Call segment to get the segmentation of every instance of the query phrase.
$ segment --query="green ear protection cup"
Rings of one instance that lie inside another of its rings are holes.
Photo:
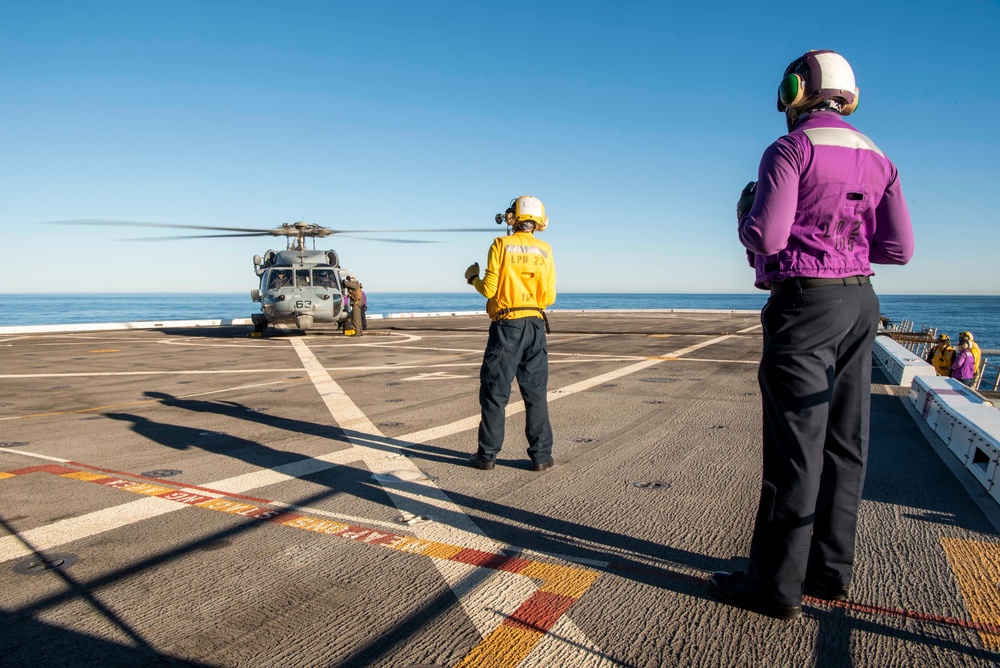
[[[796,104],[801,102],[804,95],[804,82],[801,76],[795,73],[786,75],[779,85],[778,90],[779,101],[786,107],[794,108]]]

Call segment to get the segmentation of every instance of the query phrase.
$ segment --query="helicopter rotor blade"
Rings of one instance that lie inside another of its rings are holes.
[[[229,232],[235,234],[164,237],[155,237],[150,240],[204,238],[234,236],[279,236],[303,238],[323,238],[335,235],[397,233],[488,233],[495,234],[496,230],[485,227],[467,228],[378,229],[360,229],[348,230],[334,229],[303,221],[288,223],[272,228],[251,228],[163,223],[101,219],[75,219],[71,220],[51,221],[41,223],[48,225],[137,227],[146,228],[184,229]],[[399,243],[433,243],[431,242],[416,242],[401,240],[393,240]],[[380,238],[369,238],[369,240],[388,241]]]
[[[183,239],[223,238],[244,237],[250,237],[271,236],[270,232],[253,232],[249,233],[236,233],[224,234],[202,235],[186,235],[155,237],[149,237],[122,239],[124,241],[163,241]]]
[[[49,221],[41,224],[90,226],[116,226],[184,229],[198,229],[222,231],[256,233],[262,235],[268,235],[272,234],[270,230],[263,230],[259,228],[243,228],[177,224],[130,221],[120,221],[101,219],[79,219],[75,220]]]
[[[441,243],[439,241],[421,240],[397,239],[358,236],[351,234],[345,234],[341,237],[346,238],[366,240],[382,242],[413,244]]]
[[[496,233],[496,229],[484,228],[433,228],[431,229],[406,229],[384,230],[332,230],[331,234],[349,234],[362,233],[366,234],[377,233],[423,233],[427,232],[431,233],[468,232],[483,232]]]

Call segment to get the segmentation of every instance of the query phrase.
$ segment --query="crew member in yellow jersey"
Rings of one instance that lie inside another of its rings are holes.
[[[928,354],[926,361],[935,368],[937,375],[946,377],[950,375],[951,367],[955,354],[955,348],[950,345],[950,337],[946,334],[940,334],[937,338],[936,344]]]
[[[482,470],[492,470],[504,440],[505,414],[513,379],[517,379],[525,406],[527,449],[534,471],[543,471],[553,466],[552,449],[553,438],[547,408],[548,363],[546,339],[547,321],[543,310],[556,300],[556,275],[551,246],[535,238],[534,232],[545,230],[548,223],[543,203],[535,197],[521,196],[514,200],[498,223],[505,219],[510,229],[508,236],[496,238],[489,251],[487,268],[483,278],[479,278],[479,264],[475,263],[466,270],[465,279],[487,298],[487,310],[491,323],[480,376],[481,421],[478,432],[478,451],[470,459],[472,466]]]

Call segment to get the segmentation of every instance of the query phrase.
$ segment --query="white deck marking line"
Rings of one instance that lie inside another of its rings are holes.
[[[338,466],[342,466],[361,460],[361,454],[354,448],[348,448],[317,456],[299,460],[271,469],[261,469],[203,486],[227,493],[243,493],[289,480],[300,478]]]
[[[644,355],[612,355],[597,353],[568,353],[554,352],[550,350],[548,353],[550,358],[554,356],[565,357],[593,359],[598,360],[606,359],[612,361],[644,360],[648,357]]]
[[[340,348],[346,350],[355,346],[379,347],[378,346],[395,345],[412,341],[418,341],[422,338],[416,335],[399,332],[390,332],[386,341],[363,341],[354,340],[323,344],[321,343],[330,339],[313,336],[309,336],[285,339],[290,342],[304,339],[321,344],[316,347],[329,348]],[[163,345],[169,345],[199,347],[247,347],[245,343],[219,343],[164,340],[156,342]],[[272,343],[258,344],[249,347],[273,347]],[[282,325],[280,329],[290,331],[288,327]],[[399,337],[401,341],[392,338]],[[380,338],[372,335],[371,338]]]
[[[448,380],[460,378],[472,378],[472,375],[456,375],[443,371],[439,372],[430,372],[420,373],[415,376],[408,377],[399,379],[402,381],[415,381],[438,380]]]
[[[5,452],[5,453],[21,455],[61,463],[67,463],[71,461],[66,459],[43,455],[41,454],[24,451],[24,450],[6,447],[0,447],[0,452]]]
[[[111,409],[126,406],[138,406],[144,404],[161,403],[160,399],[147,399],[117,404],[113,404],[82,409],[76,409],[5,417],[0,418],[0,422],[5,421],[64,414],[83,413]],[[305,378],[298,379],[288,379],[248,385],[244,385],[216,390],[180,395],[175,398],[184,399],[220,393],[231,392],[244,389],[250,389],[291,382],[296,382]]]
[[[760,365],[760,360],[747,360],[725,359],[697,358],[689,357],[684,357],[673,361],[684,362],[703,362],[725,364],[741,364]]]
[[[140,371],[134,372],[82,372],[60,373],[18,374],[1,374],[0,378],[36,378],[55,377],[59,378],[109,376],[133,376],[182,375],[214,375],[237,374],[262,374],[278,372],[299,372],[302,368],[294,367],[288,368],[262,369],[203,370]]]
[[[119,529],[125,526],[173,512],[186,506],[159,497],[149,497],[140,500],[127,502],[101,510],[62,520],[53,523],[0,538],[0,562],[32,555],[33,551],[26,546],[25,542],[36,550],[41,551],[108,531]]]
[[[347,432],[348,439],[361,455],[366,465],[373,474],[385,474],[395,471],[406,471],[423,474],[411,459],[390,459],[386,457],[387,451],[395,448],[374,447],[365,436],[372,436],[378,441],[384,440],[385,436],[368,418],[336,383],[301,339],[292,340],[293,347],[299,355],[305,369],[336,423]],[[483,537],[474,548],[494,552],[506,546],[484,537],[478,526],[431,481],[422,480],[398,485],[402,488],[419,487],[433,505],[429,508],[427,502],[417,509],[396,492],[397,485],[382,485],[385,491],[400,510],[418,515],[433,514],[439,522],[414,528],[420,533],[431,532],[419,537],[440,542],[453,542],[454,536],[450,529],[442,534],[444,527],[440,521],[443,513],[447,513],[454,521],[452,527]]]
[[[548,401],[552,402],[590,388],[659,364],[667,360],[666,358],[679,356],[731,338],[737,335],[724,335],[667,354],[660,358],[653,358],[554,390],[550,390],[547,395]],[[398,439],[420,443],[440,438],[478,427],[480,415],[473,415],[447,424],[399,436]],[[523,401],[519,400],[508,404],[505,414],[509,417],[523,411],[524,407]],[[738,335],[760,326],[756,326],[737,332]]]
[[[0,374],[0,379],[60,378],[83,377],[146,376],[169,375],[211,375],[289,373],[301,372],[301,366],[264,369],[229,369],[207,370],[201,369],[158,371],[153,370],[120,372],[108,371],[36,373],[30,374]],[[416,361],[408,363],[388,365],[368,366],[338,366],[334,368],[339,373],[354,371],[368,372],[407,369],[458,367],[477,367],[481,365],[481,361],[445,363],[428,363]],[[573,353],[549,353],[553,356],[611,362],[641,360],[648,359],[643,356],[632,356]],[[573,363],[576,359],[550,359],[550,364],[560,364]]]
[[[118,372],[108,371],[20,374],[0,374],[0,379],[61,378],[84,377],[147,376],[170,375],[211,375],[287,373],[301,372],[301,366],[269,369],[231,370],[187,370]],[[465,367],[477,367],[481,365],[481,360],[463,363],[442,363],[428,364],[416,362],[402,364],[371,366],[339,366],[334,369],[338,372],[346,372],[355,371],[364,372],[458,366]],[[630,359],[643,359],[636,357],[622,357],[608,356],[602,361],[626,361]],[[550,363],[566,363],[574,360],[550,360]]]
[[[486,536],[475,523],[430,479],[399,484],[380,484],[383,490],[398,509],[418,515],[430,514],[436,521],[428,524],[411,526],[411,530],[418,538],[452,544],[459,544],[499,554],[504,545]],[[433,558],[432,563],[452,590],[463,609],[483,638],[498,627],[538,588],[534,582],[525,576],[517,575],[509,580],[520,581],[519,587],[499,587],[485,586],[499,573],[486,573],[481,567]],[[385,437],[330,376],[303,340],[293,340],[292,344],[335,422],[344,429],[379,438]],[[410,459],[386,459],[385,450],[369,447],[364,438],[348,433],[348,438],[363,455],[365,463],[374,474],[401,471],[423,473]],[[564,632],[573,645],[584,647],[592,653],[600,654],[599,649],[570,620],[566,620]]]
[[[444,347],[416,346],[401,345],[393,346],[394,350],[420,351],[441,352],[451,353],[457,355],[477,354],[481,355],[483,351],[480,349],[467,349]]]
[[[241,385],[233,387],[201,392],[179,395],[175,398],[183,399],[227,392],[233,392],[246,389],[252,389],[293,382],[297,382],[301,380],[305,380],[303,377],[296,379],[284,379],[276,381],[272,381],[247,385]]]

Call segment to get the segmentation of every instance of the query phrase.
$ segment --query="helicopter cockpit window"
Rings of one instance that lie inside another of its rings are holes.
[[[295,271],[295,280],[296,286],[303,287],[307,287],[311,285],[310,269],[301,269]]]
[[[329,269],[313,269],[313,279],[315,287],[330,288],[335,288],[336,286],[333,271]]]
[[[268,289],[274,289],[289,286],[292,284],[291,270],[276,270],[271,273]]]

